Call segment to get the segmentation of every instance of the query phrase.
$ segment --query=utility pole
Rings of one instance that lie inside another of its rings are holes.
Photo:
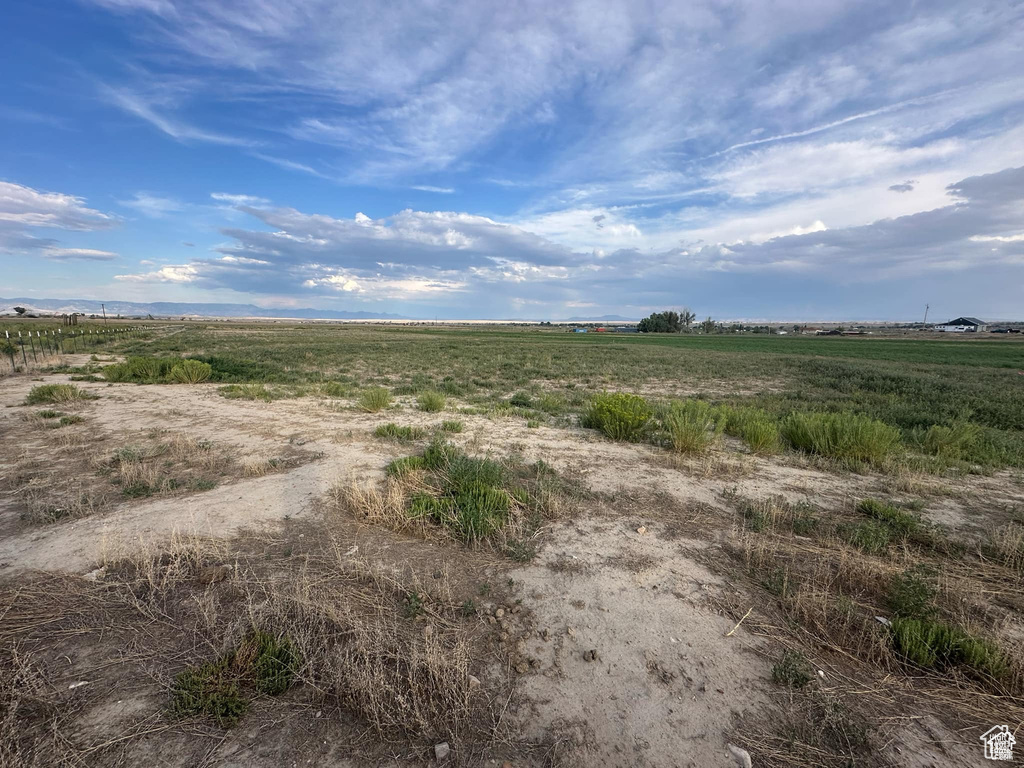
[[[923,325],[926,326],[927,324],[927,319],[930,306],[929,304],[926,304],[926,309],[924,317]]]
[[[107,325],[107,321],[105,313],[105,304],[101,304],[101,308],[103,316],[105,326]]]

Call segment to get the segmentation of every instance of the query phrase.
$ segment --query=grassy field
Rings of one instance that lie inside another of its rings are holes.
[[[174,765],[193,765],[249,728],[268,727],[297,757],[341,728],[367,764],[436,764],[434,746],[452,745],[458,766],[511,763],[531,767],[628,764],[614,748],[635,733],[675,738],[645,764],[672,764],[681,748],[699,764],[722,764],[719,736],[751,752],[755,766],[891,766],[920,745],[919,720],[929,718],[936,764],[960,764],[992,722],[1021,722],[1024,681],[1021,582],[1024,572],[1024,347],[1019,339],[580,335],[546,329],[405,327],[212,322],[165,325],[93,338],[86,349],[49,352],[2,381],[4,427],[13,446],[0,488],[0,559],[32,573],[0,572],[0,611],[11,629],[0,632],[0,688],[0,755],[54,755],[53,765],[123,765],[142,750],[151,720],[124,722],[93,738],[51,739],[47,723],[75,723],[81,697],[105,695],[85,664],[64,674],[67,659],[117,658],[108,683],[156,674],[139,709],[176,739]],[[502,720],[509,703],[530,702],[539,739]],[[562,734],[564,717],[583,701],[593,733]],[[639,726],[625,709],[641,698],[663,707]],[[218,538],[178,535],[198,514]],[[14,728],[11,713],[32,705],[31,728]],[[613,751],[603,764],[582,748],[595,743]],[[309,712],[320,739],[293,725]],[[145,652],[124,660],[129,637]]]
[[[761,409],[769,419],[782,423],[794,412],[855,413],[899,429],[902,441],[911,453],[932,457],[923,463],[943,471],[960,460],[982,467],[1024,466],[1024,344],[1013,340],[961,339],[955,340],[779,336],[623,336],[512,329],[483,329],[209,325],[188,327],[176,333],[125,342],[119,347],[128,354],[185,356],[198,359],[212,366],[211,380],[231,384],[265,383],[271,396],[299,395],[324,384],[339,391],[383,387],[397,394],[441,393],[458,398],[466,406],[489,409],[516,406],[534,418],[583,412],[590,395],[605,390],[638,392],[653,400],[687,396],[736,407]]]

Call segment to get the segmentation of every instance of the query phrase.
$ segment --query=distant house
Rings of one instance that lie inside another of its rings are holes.
[[[576,333],[587,333],[589,329],[583,328],[575,328],[573,332]]]
[[[944,332],[964,333],[977,332],[984,332],[987,326],[982,320],[972,317],[959,317],[941,325],[934,326],[933,330]]]

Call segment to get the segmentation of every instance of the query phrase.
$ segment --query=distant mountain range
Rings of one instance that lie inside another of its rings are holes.
[[[17,298],[0,298],[0,315],[13,315],[15,306],[24,307],[30,314],[68,314],[76,312],[87,314],[100,314],[104,303],[107,317],[126,316],[143,316],[170,317],[177,316],[286,318],[309,319],[416,319],[394,314],[359,311],[339,311],[309,308],[282,309],[261,307],[249,304],[156,302],[142,303],[119,301],[102,302],[82,299],[45,299],[21,297]]]

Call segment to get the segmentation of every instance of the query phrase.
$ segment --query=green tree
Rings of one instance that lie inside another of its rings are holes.
[[[714,332],[716,326],[714,322],[709,315],[700,325],[701,329],[705,333],[710,333]]]
[[[638,325],[638,330],[643,333],[677,333],[681,331],[683,326],[682,318],[679,313],[670,310],[658,313],[653,313],[647,318],[642,319]]]

